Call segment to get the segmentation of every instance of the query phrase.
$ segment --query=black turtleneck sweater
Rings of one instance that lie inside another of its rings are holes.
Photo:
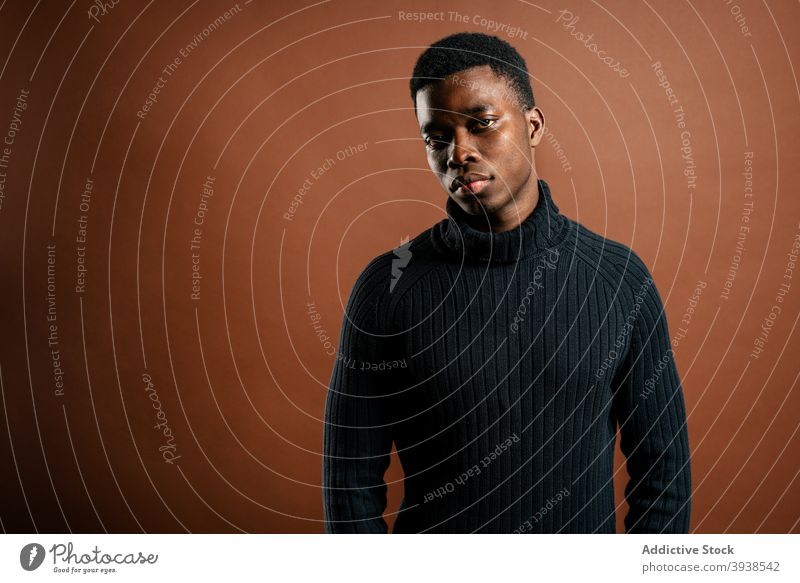
[[[560,213],[545,181],[539,179],[539,200],[533,212],[515,229],[498,233],[477,230],[465,223],[465,212],[448,198],[447,218],[400,247],[374,258],[358,277],[348,301],[325,409],[323,473],[325,532],[385,533],[386,485],[383,478],[394,442],[404,473],[404,494],[393,533],[615,533],[614,456],[617,428],[628,470],[626,533],[688,533],[691,503],[691,473],[684,400],[661,298],[645,263],[625,245],[600,236]]]

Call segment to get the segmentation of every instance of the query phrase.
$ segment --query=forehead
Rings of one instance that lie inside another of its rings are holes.
[[[452,116],[456,117],[473,114],[491,107],[513,107],[516,99],[514,92],[505,78],[496,74],[487,64],[451,74],[436,82],[425,86],[416,94],[417,117],[421,127],[433,120],[440,121]]]

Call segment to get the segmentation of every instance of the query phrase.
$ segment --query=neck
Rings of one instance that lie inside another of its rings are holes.
[[[515,229],[528,218],[538,203],[539,197],[538,190],[516,198],[495,213],[474,215],[465,213],[465,222],[471,227],[479,231],[498,233],[509,231]]]
[[[475,229],[481,231],[499,233],[512,230],[517,227],[528,218],[538,204],[539,194],[538,176],[535,171],[530,173],[520,190],[507,204],[493,213],[481,213],[474,215],[465,216],[465,222]]]
[[[487,217],[467,214],[451,197],[447,199],[446,210],[449,217],[432,228],[432,238],[434,246],[445,254],[482,262],[511,262],[535,255],[555,245],[566,236],[565,219],[552,199],[547,183],[539,178],[537,182],[538,191],[535,197],[527,197],[527,210],[517,205],[511,209],[511,216],[506,219],[497,217],[487,223]]]

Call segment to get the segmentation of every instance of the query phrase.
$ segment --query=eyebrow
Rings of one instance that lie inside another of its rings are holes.
[[[482,113],[496,108],[493,104],[481,103],[472,107],[456,112],[464,115],[471,116],[471,117],[478,113]],[[432,120],[423,124],[420,130],[422,134],[426,133],[436,126],[436,122]]]

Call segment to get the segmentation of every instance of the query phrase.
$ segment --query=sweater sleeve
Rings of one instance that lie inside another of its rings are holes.
[[[666,314],[655,283],[643,263],[639,264],[646,278],[634,291],[634,306],[626,324],[631,336],[628,352],[617,374],[614,399],[615,416],[620,427],[620,447],[625,456],[629,480],[624,491],[630,509],[624,520],[626,533],[688,533],[691,508],[691,478],[687,423],[683,393],[671,345]]]
[[[325,533],[387,533],[387,525],[383,517],[387,501],[387,488],[383,476],[390,462],[392,436],[387,393],[393,385],[388,382],[397,372],[389,367],[396,358],[389,349],[391,338],[383,334],[381,324],[385,311],[383,298],[387,292],[391,269],[376,258],[360,275],[353,288],[345,311],[338,349],[326,399],[323,453],[323,497]]]

